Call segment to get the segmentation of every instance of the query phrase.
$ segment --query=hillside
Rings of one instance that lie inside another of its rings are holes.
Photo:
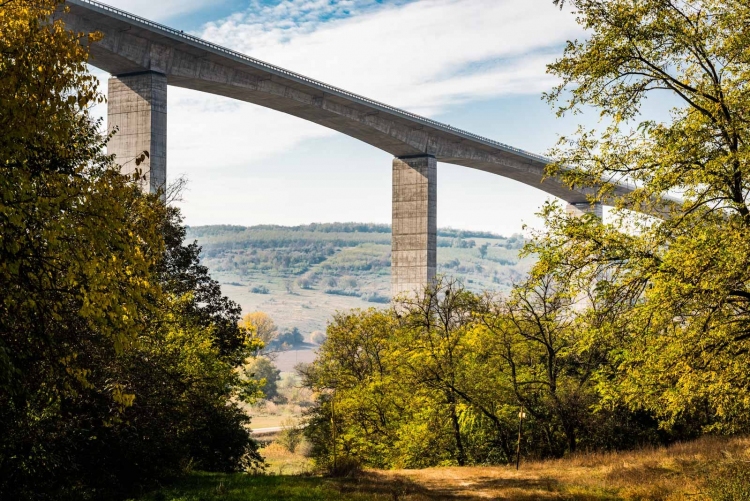
[[[203,249],[202,259],[214,278],[221,282],[224,293],[241,305],[244,312],[260,310],[270,314],[281,328],[297,327],[308,339],[311,332],[325,329],[327,321],[335,311],[384,305],[390,301],[390,225],[351,223],[332,223],[288,227],[267,225],[248,227],[223,225],[192,227],[188,228],[188,240],[197,240]],[[438,233],[438,273],[460,279],[470,290],[506,290],[528,271],[532,259],[519,260],[518,253],[523,244],[523,236],[504,237],[493,233],[442,229]]]

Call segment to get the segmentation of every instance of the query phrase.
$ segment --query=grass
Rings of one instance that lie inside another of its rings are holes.
[[[167,501],[350,500],[373,501],[479,500],[485,499],[520,500],[582,500],[586,501],[639,500],[669,501],[688,500],[715,501],[750,501],[750,438],[734,438],[730,439],[706,437],[697,441],[660,448],[605,454],[583,454],[560,460],[523,463],[518,473],[513,466],[498,467],[432,468],[421,470],[366,471],[352,478],[335,479],[312,475],[311,465],[296,455],[270,448],[264,451],[272,465],[267,475],[249,475],[193,474],[175,486],[152,493],[135,501]]]
[[[278,500],[333,501],[345,499],[357,500],[394,499],[385,497],[375,497],[370,493],[359,493],[354,489],[342,489],[340,483],[316,477],[266,476],[251,476],[240,474],[226,475],[201,473],[192,475],[174,487],[163,489],[138,499],[138,501],[255,501]]]
[[[266,473],[272,475],[284,475],[311,476],[314,470],[314,464],[312,460],[299,453],[291,453],[279,444],[274,442],[260,450],[268,465]]]

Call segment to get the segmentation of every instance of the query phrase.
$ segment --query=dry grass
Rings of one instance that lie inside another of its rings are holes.
[[[670,447],[606,454],[583,454],[561,460],[525,463],[517,473],[514,467],[437,468],[386,472],[368,472],[385,481],[407,481],[424,489],[430,499],[508,499],[529,500],[534,499],[623,500],[677,500],[746,499],[748,483],[738,484],[750,480],[750,438],[729,439],[708,437],[690,443],[676,444]],[[744,474],[745,480],[737,479]]]
[[[516,500],[572,500],[595,501],[624,500],[653,500],[750,501],[750,438],[704,438],[697,441],[666,448],[607,454],[584,454],[562,460],[525,463],[517,473],[514,467],[433,468],[422,470],[368,471],[346,478],[329,478],[309,474],[311,463],[301,455],[290,453],[278,444],[272,444],[262,450],[271,466],[266,475],[196,473],[178,483],[143,497],[139,501],[263,501],[271,500],[306,501],[352,501]]]

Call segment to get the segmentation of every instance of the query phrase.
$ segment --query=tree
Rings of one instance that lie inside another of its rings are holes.
[[[166,207],[156,195],[142,194],[132,178],[125,177],[104,150],[107,141],[88,112],[91,104],[100,101],[95,78],[86,71],[87,44],[98,40],[98,35],[67,32],[62,22],[51,20],[60,2],[49,0],[0,2],[0,499],[69,499],[112,498],[168,475],[180,474],[189,463],[210,470],[237,470],[260,459],[246,428],[247,420],[235,400],[255,398],[257,386],[239,380],[235,364],[257,349],[257,342],[237,326],[239,307],[226,299],[198,261],[198,246],[183,246],[184,231],[177,211]]]
[[[489,245],[488,243],[483,243],[479,248],[479,252],[480,256],[482,259],[486,258]]]
[[[398,367],[391,363],[389,344],[392,330],[395,326],[395,317],[389,313],[371,310],[336,314],[328,329],[326,342],[321,346],[315,361],[302,370],[304,384],[318,395],[317,405],[309,417],[310,425],[305,430],[312,443],[316,459],[322,466],[333,467],[334,448],[340,460],[342,456],[377,467],[387,467],[394,463],[393,457],[401,452],[396,445],[398,428],[405,413],[414,412],[398,383]]]
[[[657,413],[666,427],[689,423],[707,430],[740,431],[749,427],[750,393],[744,361],[750,349],[750,205],[750,157],[748,152],[750,95],[750,5],[740,0],[704,0],[689,2],[662,0],[628,1],[568,0],[591,37],[567,45],[563,57],[548,67],[563,82],[547,96],[562,114],[593,106],[608,122],[601,132],[580,130],[573,138],[563,138],[554,153],[557,161],[550,171],[575,186],[593,188],[593,201],[613,201],[617,209],[607,226],[592,219],[572,220],[551,207],[544,208],[549,230],[530,247],[544,258],[539,266],[554,266],[594,292],[597,311],[618,310],[621,315],[596,333],[612,347],[616,369],[599,375],[602,392],[612,401]],[[671,120],[661,123],[638,116],[644,99],[662,94],[671,94],[680,104],[671,111]],[[631,194],[615,196],[615,182],[626,179],[638,187]],[[629,213],[628,208],[659,216],[655,218]],[[668,194],[679,194],[679,199],[663,201]]]
[[[246,376],[258,382],[265,398],[270,400],[278,396],[278,392],[277,383],[280,379],[280,372],[269,358],[262,356],[250,358],[244,366],[244,371]]]
[[[304,343],[304,338],[297,327],[294,327],[290,329],[286,329],[280,334],[276,337],[273,343],[276,346],[283,349],[286,346],[291,347],[298,346]]]
[[[477,296],[456,283],[440,280],[421,294],[402,298],[392,309],[357,311],[337,315],[328,327],[328,337],[320,347],[317,359],[303,370],[305,385],[319,395],[315,406],[309,411],[306,432],[313,446],[313,455],[322,466],[331,467],[334,448],[346,464],[354,463],[372,467],[412,468],[451,464],[502,464],[514,461],[519,411],[523,406],[528,416],[522,452],[537,457],[560,457],[581,448],[597,450],[663,442],[669,438],[657,432],[657,422],[648,414],[633,412],[621,406],[602,406],[595,375],[609,369],[608,348],[591,332],[607,323],[608,313],[593,315],[583,307],[591,298],[572,294],[564,277],[550,272],[532,275],[527,282],[517,285],[509,297]]]
[[[96,41],[97,35],[68,33],[61,22],[50,22],[58,1],[18,1],[0,3],[0,236],[0,445],[0,491],[21,498],[36,480],[45,480],[36,487],[55,482],[70,466],[68,458],[55,448],[71,436],[60,425],[69,400],[93,385],[93,368],[88,349],[106,349],[121,353],[135,345],[162,291],[152,275],[165,246],[158,230],[165,213],[155,197],[143,197],[103,153],[105,143],[87,109],[101,98],[96,91],[96,79],[86,72],[87,48],[84,41]],[[131,404],[132,396],[117,379],[97,388],[108,412],[99,419],[113,419],[117,411]]]
[[[266,345],[272,343],[278,334],[278,328],[270,316],[263,312],[258,311],[246,314],[242,319],[243,325],[248,328],[252,326],[255,330],[255,335]]]

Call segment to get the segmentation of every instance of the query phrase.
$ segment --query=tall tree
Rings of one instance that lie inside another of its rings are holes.
[[[574,186],[593,188],[593,201],[613,202],[616,207],[607,226],[593,218],[569,219],[550,206],[544,210],[550,230],[530,247],[542,256],[541,266],[556,266],[596,292],[597,311],[618,311],[618,316],[597,334],[608,337],[618,369],[601,377],[602,389],[610,398],[658,413],[665,425],[689,421],[701,423],[705,429],[739,430],[750,426],[750,381],[746,376],[746,362],[750,347],[750,160],[748,146],[750,135],[750,3],[738,0],[567,0],[589,37],[568,44],[562,57],[547,68],[562,81],[547,97],[564,114],[593,106],[604,119],[603,131],[580,129],[575,136],[561,139],[550,173],[560,175]],[[663,123],[640,116],[644,99],[662,96],[677,104]],[[614,196],[615,183],[625,180],[637,187],[627,196]],[[625,209],[635,209],[658,217],[639,216]]]
[[[234,367],[259,345],[238,325],[239,307],[224,298],[198,261],[198,246],[183,245],[184,233],[177,212],[161,203],[157,195],[144,195],[105,153],[106,140],[88,109],[101,100],[95,78],[87,72],[88,44],[98,40],[97,34],[72,33],[52,17],[62,3],[54,0],[14,0],[0,3],[0,499],[82,499],[107,496],[105,489],[135,488],[162,475],[179,473],[192,462],[213,470],[235,470],[258,458],[235,399],[256,396],[256,386],[240,381]]]

